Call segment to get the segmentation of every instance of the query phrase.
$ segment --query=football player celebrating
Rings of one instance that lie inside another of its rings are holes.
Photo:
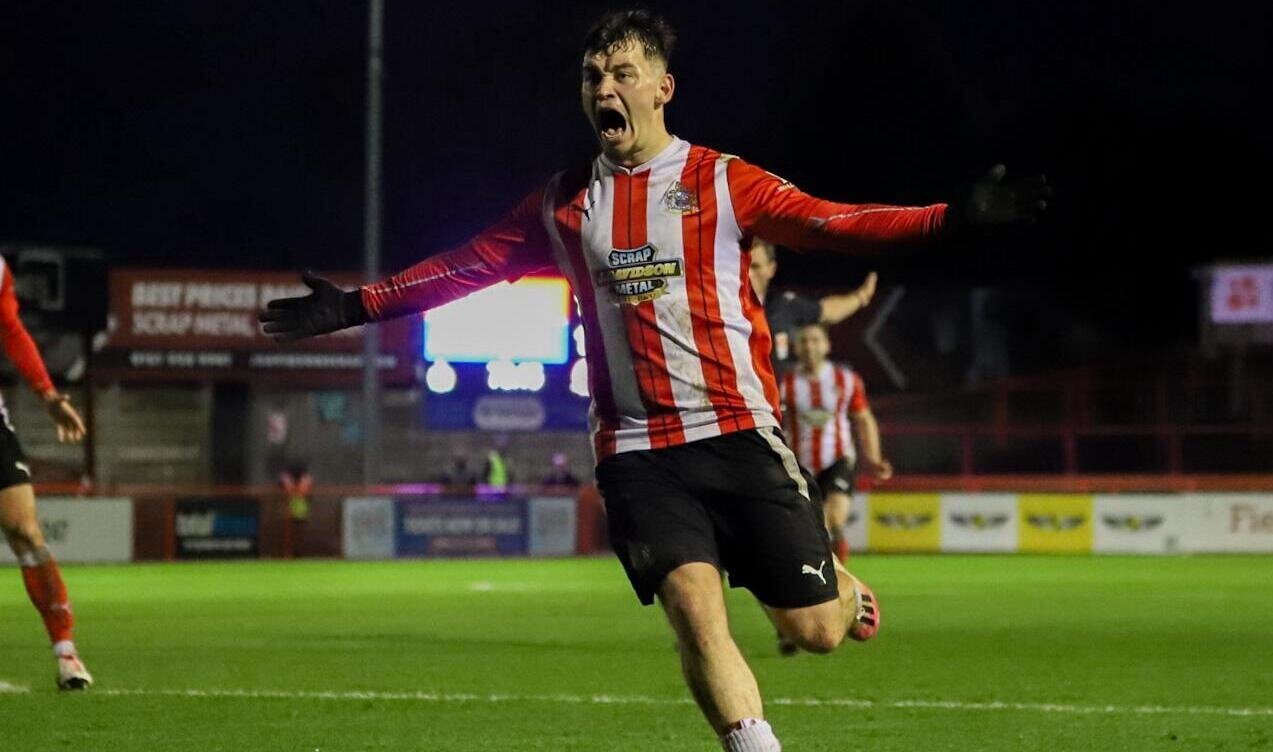
[[[720,572],[727,571],[731,586],[748,588],[767,606],[781,632],[807,652],[829,653],[848,636],[862,639],[875,629],[868,588],[841,567],[830,550],[821,510],[792,453],[779,436],[780,410],[765,314],[748,281],[750,239],[758,235],[795,248],[823,248],[848,252],[939,238],[957,221],[981,225],[1026,221],[1042,208],[1044,182],[1007,186],[998,171],[979,184],[965,208],[850,205],[821,200],[745,161],[672,136],[664,120],[677,86],[669,69],[675,35],[665,20],[647,10],[608,13],[585,37],[581,62],[580,102],[602,151],[591,163],[562,171],[525,197],[511,213],[470,241],[376,283],[346,292],[311,274],[304,277],[313,294],[272,301],[259,317],[278,340],[291,340],[431,309],[487,286],[553,267],[569,279],[581,310],[588,358],[592,434],[598,483],[606,505],[612,544],[641,603],[659,601],[677,635],[684,679],[725,749],[737,752],[768,752],[781,746],[765,718],[757,682],[730,634]]]

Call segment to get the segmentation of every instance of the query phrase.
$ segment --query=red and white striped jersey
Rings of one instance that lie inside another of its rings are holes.
[[[853,464],[856,460],[856,452],[848,419],[849,413],[859,413],[869,409],[863,384],[859,376],[847,367],[836,365],[828,361],[823,363],[816,376],[810,376],[801,368],[790,369],[783,377],[782,398],[786,419],[785,429],[794,453],[801,464],[816,474],[845,457]]]
[[[39,351],[18,314],[19,307],[12,270],[4,260],[0,257],[0,342],[6,354],[35,393],[41,396],[53,389],[53,385]],[[4,402],[0,397],[0,412],[4,412]],[[2,418],[8,423],[6,411]]]
[[[511,213],[464,245],[424,261],[384,281],[362,287],[362,302],[372,321],[434,308],[490,284],[553,268],[569,278],[582,314],[593,403],[590,418],[597,461],[617,452],[666,447],[746,429],[781,424],[778,388],[770,360],[770,335],[761,304],[750,288],[748,251],[754,235],[791,247],[867,251],[891,243],[929,239],[943,231],[945,204],[914,208],[833,203],[809,196],[782,179],[734,157],[676,139],[646,164],[630,168],[615,165],[602,154],[585,169],[563,171],[525,198]]]

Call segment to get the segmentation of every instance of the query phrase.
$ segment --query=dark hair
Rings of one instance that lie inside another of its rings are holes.
[[[663,17],[652,11],[644,9],[613,11],[606,14],[592,27],[584,38],[583,52],[586,57],[599,53],[608,54],[627,43],[634,42],[642,47],[647,58],[662,60],[665,66],[669,66],[676,42],[676,33],[672,27]]]
[[[810,328],[819,330],[830,340],[830,330],[828,325],[820,321],[814,321],[799,325],[796,329],[797,332]]]

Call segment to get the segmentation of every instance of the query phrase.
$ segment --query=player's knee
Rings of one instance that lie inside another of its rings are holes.
[[[43,534],[38,522],[25,520],[9,525],[3,525],[3,531],[5,536],[14,548],[24,550],[33,550],[43,546]]]
[[[718,576],[713,567],[709,572],[677,570],[668,575],[659,590],[660,600],[683,646],[694,650],[705,650],[723,635],[728,635]]]
[[[665,576],[658,590],[660,599],[669,610],[673,609],[689,614],[695,614],[715,607],[717,601],[721,600],[720,575],[715,568],[708,564],[692,563],[676,568]]]

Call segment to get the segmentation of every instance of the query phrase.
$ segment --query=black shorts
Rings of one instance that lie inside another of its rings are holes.
[[[816,475],[816,482],[824,500],[832,493],[841,493],[852,495],[855,488],[854,481],[855,475],[852,463],[845,457],[841,457]]]
[[[641,602],[649,606],[667,573],[688,562],[707,562],[728,573],[731,587],[747,587],[762,603],[775,608],[801,608],[837,599],[838,593],[829,540],[824,525],[820,496],[811,476],[800,468],[775,428],[742,431],[662,449],[625,452],[604,459],[597,468],[597,483],[605,501],[611,542]]]
[[[4,407],[0,405],[0,489],[3,489],[32,482],[28,461],[20,443],[10,423]]]

